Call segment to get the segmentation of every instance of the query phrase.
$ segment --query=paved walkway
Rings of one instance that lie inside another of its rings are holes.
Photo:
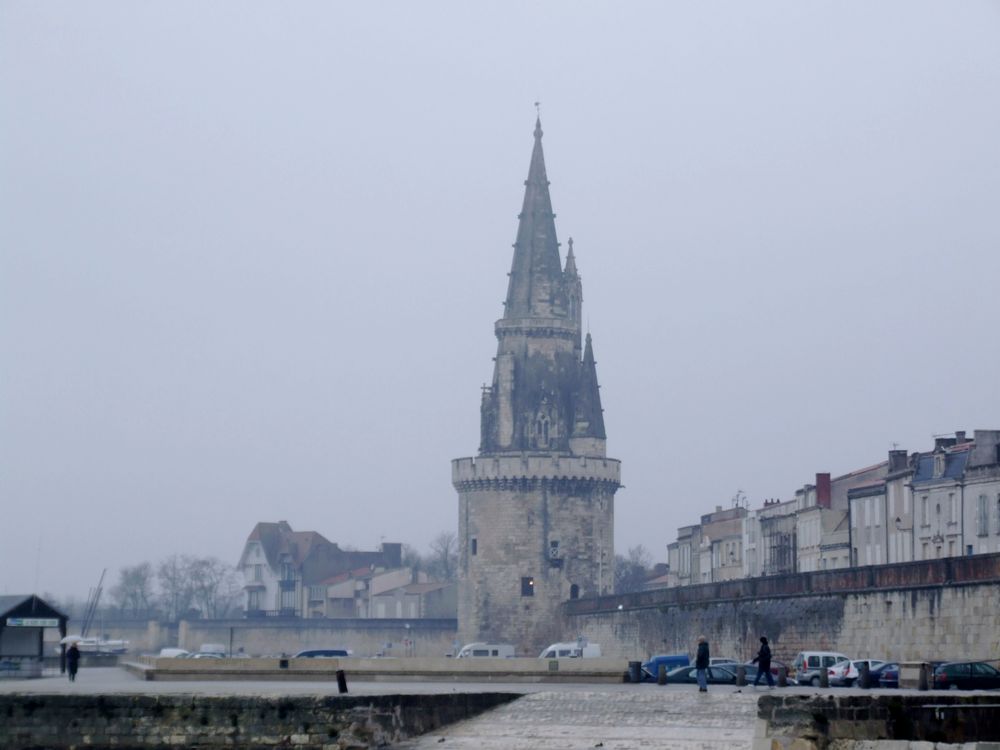
[[[468,750],[582,750],[586,747],[607,750],[628,750],[636,748],[717,750],[751,748],[755,726],[757,697],[752,691],[737,693],[731,687],[700,694],[690,688],[686,690],[651,689],[631,692],[533,692],[478,717],[458,723],[395,747],[409,749]]]
[[[751,748],[756,722],[756,703],[763,690],[715,686],[706,694],[699,694],[694,686],[670,686],[617,684],[447,683],[388,683],[355,681],[348,684],[352,695],[407,693],[508,692],[524,694],[514,702],[393,747],[402,749],[471,750],[581,750],[600,747],[605,750],[650,749],[714,750]],[[0,693],[79,694],[137,693],[141,694],[180,693],[198,695],[258,695],[273,696],[338,694],[334,682],[201,681],[183,682],[143,682],[119,668],[93,668],[81,670],[77,682],[70,683],[65,676],[51,675],[37,680],[0,680]]]

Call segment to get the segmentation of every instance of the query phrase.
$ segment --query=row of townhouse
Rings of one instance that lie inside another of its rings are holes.
[[[425,574],[402,565],[402,545],[398,543],[382,543],[378,551],[344,550],[315,531],[295,532],[286,521],[258,523],[248,537],[237,567],[242,574],[246,617],[361,618],[455,618],[457,613],[457,591],[455,583],[430,582]]]
[[[738,498],[730,509],[717,506],[714,512],[703,515],[698,524],[678,528],[677,541],[668,544],[668,573],[655,580],[663,585],[678,586],[756,576],[904,562],[950,556],[1000,552],[1000,430],[976,430],[971,440],[964,432],[935,440],[934,450],[924,452],[890,451],[885,461],[834,478],[828,473],[816,474],[815,482],[801,487],[790,500],[766,500],[762,507],[750,511]]]

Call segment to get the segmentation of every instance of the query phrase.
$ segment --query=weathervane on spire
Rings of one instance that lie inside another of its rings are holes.
[[[539,118],[540,118],[540,101],[536,101],[535,100],[534,105],[536,108],[536,113]]]

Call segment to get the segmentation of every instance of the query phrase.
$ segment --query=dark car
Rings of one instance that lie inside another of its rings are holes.
[[[706,671],[707,683],[712,684],[727,684],[734,685],[736,681],[735,671],[727,666],[709,666]],[[667,683],[692,684],[697,683],[697,668],[692,666],[681,666],[667,672]]]
[[[899,667],[898,663],[892,662],[882,664],[875,668],[870,670],[869,674],[871,687],[892,688],[899,688]]]
[[[933,674],[933,689],[993,689],[1000,688],[1000,671],[989,664],[982,662],[953,662],[942,664],[936,667]]]
[[[308,649],[296,653],[293,658],[329,658],[348,657],[350,652],[346,649]]]
[[[682,666],[690,666],[690,658],[685,654],[653,655],[648,661],[642,664],[642,679],[645,681],[655,681],[658,679],[659,667],[664,666],[667,672]]]

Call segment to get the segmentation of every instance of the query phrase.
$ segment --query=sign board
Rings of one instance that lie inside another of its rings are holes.
[[[59,618],[41,618],[19,617],[8,617],[6,624],[9,627],[58,627],[59,623]]]

